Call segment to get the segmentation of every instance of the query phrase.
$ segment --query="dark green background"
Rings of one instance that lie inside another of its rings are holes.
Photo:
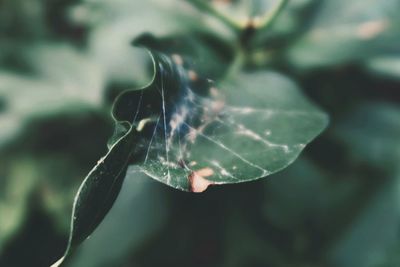
[[[400,267],[400,106],[400,25],[398,17],[399,0],[291,0],[270,31],[258,34],[248,46],[255,47],[245,66],[248,71],[266,69],[280,72],[296,82],[305,94],[330,115],[330,124],[326,131],[306,148],[298,160],[284,171],[259,181],[242,184],[211,187],[204,194],[196,195],[177,191],[142,175],[127,178],[115,206],[100,226],[75,254],[69,266],[95,267],[132,266],[158,266],[363,267]],[[151,75],[146,52],[130,46],[131,39],[144,32],[173,37],[178,32],[194,32],[199,29],[210,29],[229,43],[233,38],[225,27],[183,1],[167,0],[140,1],[132,0],[0,0],[0,266],[8,267],[31,266],[48,266],[61,256],[67,243],[71,209],[75,193],[86,174],[107,151],[106,143],[114,130],[110,112],[113,99],[121,90],[145,85]],[[234,1],[236,8],[228,13],[239,19],[250,12],[246,4],[242,6],[240,1]],[[273,1],[256,1],[267,10]]]

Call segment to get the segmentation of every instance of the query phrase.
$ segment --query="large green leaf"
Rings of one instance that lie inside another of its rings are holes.
[[[220,184],[244,182],[264,177],[281,170],[295,160],[303,148],[324,129],[328,121],[327,116],[302,96],[297,87],[293,83],[277,73],[269,72],[241,73],[234,82],[218,86],[192,69],[193,64],[184,60],[180,55],[172,54],[168,55],[152,50],[155,66],[155,76],[152,83],[143,90],[131,90],[120,95],[114,106],[114,116],[117,121],[129,121],[141,134],[141,140],[136,142],[143,153],[142,161],[136,163],[139,169],[154,179],[180,190],[199,192],[203,191],[211,184]]]
[[[118,195],[126,175],[136,175],[138,170],[157,180],[170,186],[185,191],[202,192],[211,184],[239,183],[265,177],[284,168],[294,161],[305,146],[325,128],[328,120],[327,116],[305,98],[291,81],[279,74],[271,72],[241,73],[234,82],[218,86],[211,80],[204,77],[203,73],[208,73],[207,69],[196,68],[196,60],[187,56],[191,52],[185,50],[186,46],[178,47],[178,52],[168,51],[161,53],[154,44],[156,40],[148,36],[136,40],[136,44],[154,48],[149,50],[154,64],[154,75],[151,83],[143,89],[126,91],[119,96],[114,104],[113,115],[116,122],[116,131],[110,142],[110,151],[89,174],[82,184],[77,194],[74,206],[69,244],[65,257],[91,234],[110,209]],[[215,67],[215,72],[219,69],[219,64],[209,63]],[[128,167],[132,165],[133,171],[126,172]],[[196,56],[203,56],[208,54],[204,51]],[[63,261],[62,258],[55,266]]]

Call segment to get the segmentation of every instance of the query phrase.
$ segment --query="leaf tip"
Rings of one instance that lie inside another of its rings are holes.
[[[65,258],[65,256],[64,256],[61,258],[56,262],[49,267],[60,267],[62,264]]]

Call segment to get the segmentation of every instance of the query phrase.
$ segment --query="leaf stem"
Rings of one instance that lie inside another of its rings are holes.
[[[267,12],[266,12],[264,16],[259,19],[256,24],[256,28],[260,29],[261,30],[265,30],[271,27],[272,25],[275,21],[278,16],[284,8],[289,1],[290,0],[277,0],[276,4]]]
[[[235,32],[240,32],[242,28],[242,27],[239,22],[236,21],[227,16],[215,8],[209,3],[203,0],[188,0],[191,4],[195,6],[199,9],[208,13],[211,14],[222,22],[232,30]]]
[[[225,75],[225,80],[229,80],[235,77],[239,71],[241,71],[245,62],[245,52],[240,48],[242,47],[238,46],[234,49],[236,50],[235,57],[228,70]]]

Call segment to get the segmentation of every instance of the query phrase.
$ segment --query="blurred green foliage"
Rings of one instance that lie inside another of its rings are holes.
[[[244,64],[246,70],[265,69],[279,72],[296,82],[302,91],[330,115],[331,123],[326,132],[308,147],[296,162],[285,170],[262,181],[211,188],[201,195],[193,195],[173,190],[143,176],[128,177],[116,203],[100,226],[71,259],[68,266],[236,266],[395,267],[400,265],[400,170],[398,164],[400,160],[400,25],[398,14],[399,0],[291,0],[269,30],[258,32],[247,46],[248,50]],[[235,37],[228,27],[213,15],[198,9],[188,1],[176,0],[129,1],[125,0],[0,0],[0,266],[10,267],[29,266],[48,266],[61,256],[66,246],[73,198],[84,177],[107,150],[106,144],[114,129],[110,114],[111,103],[122,90],[145,85],[152,77],[149,57],[145,51],[131,46],[131,40],[145,32],[170,39],[207,30],[215,34],[235,52]],[[248,17],[262,14],[274,4],[273,0],[238,1],[208,1],[217,12],[240,24]],[[231,54],[216,47],[217,52]]]

